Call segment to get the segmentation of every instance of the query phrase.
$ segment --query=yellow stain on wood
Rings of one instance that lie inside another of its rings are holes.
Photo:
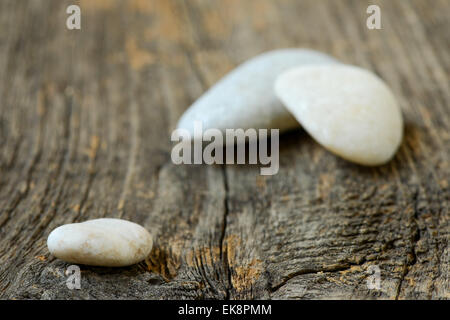
[[[126,40],[126,51],[129,63],[134,70],[138,71],[147,66],[154,63],[156,61],[156,57],[152,54],[138,47],[136,39],[137,38],[131,37]]]
[[[405,280],[408,281],[410,287],[414,287],[416,286],[416,282],[413,277],[405,277],[404,281]]]
[[[256,185],[259,191],[264,191],[266,187],[266,176],[262,176],[258,175],[256,178]]]
[[[325,279],[329,282],[330,282],[334,283],[338,285],[341,285],[345,282],[341,280],[343,278],[341,277],[340,279],[336,279],[332,276],[325,276]]]
[[[224,239],[225,244],[225,248],[227,251],[228,264],[230,267],[234,267],[236,259],[236,254],[237,250],[242,243],[240,237],[234,234],[231,234]]]
[[[80,204],[77,204],[73,206],[72,209],[76,212],[78,213],[79,212],[81,207]]]
[[[361,266],[351,266],[350,268],[345,270],[339,271],[342,276],[346,275],[348,273],[358,272],[362,272],[362,270]]]
[[[224,241],[225,246],[222,250],[226,250],[227,264],[231,271],[231,283],[236,290],[241,292],[250,288],[261,275],[263,269],[261,260],[257,259],[252,259],[249,263],[245,264],[237,261],[237,257],[238,247],[242,244],[242,240],[236,235],[233,234],[226,237]],[[209,268],[214,268],[214,266],[222,266],[221,257],[221,248],[217,246],[213,247],[204,247],[193,249],[187,252],[185,259],[187,265],[192,268],[197,268],[202,265]],[[222,254],[222,259],[225,257]]]
[[[191,267],[195,267],[199,265],[204,265],[209,267],[213,266],[220,261],[220,251],[221,253],[220,247],[211,247],[213,248],[205,247],[193,249],[187,252],[185,258],[187,265]]]
[[[365,274],[364,271],[361,266],[356,265],[354,266],[349,267],[351,268],[338,272],[340,273],[339,282],[343,283],[350,284],[346,279],[347,274],[350,273],[357,273],[362,275]]]
[[[118,203],[117,210],[121,211],[124,207],[125,201],[124,199],[120,199]]]
[[[241,292],[249,289],[261,275],[263,270],[262,260],[254,259],[247,263],[237,262],[236,260],[237,246],[241,245],[242,241],[237,235],[230,235],[224,239],[225,247],[221,248],[220,246],[193,248],[185,252],[184,259],[181,259],[184,241],[181,239],[170,241],[170,248],[163,249],[157,245],[153,247],[152,251],[149,256],[145,261],[148,270],[159,274],[168,282],[177,275],[179,269],[182,265],[182,261],[188,267],[193,269],[204,268],[214,270],[214,268],[220,268],[224,265],[222,259],[226,256],[229,267],[231,271],[231,283],[236,290]],[[227,250],[225,256],[223,250]]]
[[[404,267],[403,265],[401,266],[395,267],[393,270],[393,272],[398,273],[402,273],[404,271]]]
[[[79,5],[81,10],[85,9],[89,11],[108,10],[113,8],[118,5],[118,1],[116,0],[81,0]]]
[[[287,194],[283,195],[279,198],[280,203],[281,202],[286,202],[291,200],[292,199],[291,195]]]

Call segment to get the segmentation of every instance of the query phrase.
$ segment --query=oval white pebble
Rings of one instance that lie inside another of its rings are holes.
[[[344,65],[324,65],[322,66],[306,66],[293,69],[286,72],[279,76],[275,84],[275,90],[277,95],[310,135],[328,150],[350,161],[364,165],[382,165],[392,158],[401,142],[403,133],[403,121],[401,112],[393,94],[384,82],[371,72],[354,66]]]
[[[152,248],[152,238],[148,231],[141,226],[135,223],[120,219],[103,218],[77,223],[63,225],[53,230],[48,237],[47,244],[49,250],[51,254],[60,259],[70,263],[98,266],[113,267],[128,266],[144,260],[149,254]]]
[[[194,121],[202,122],[203,130],[215,128],[225,133],[225,129],[280,129],[280,131],[291,129],[299,126],[298,122],[285,108],[275,95],[273,85],[276,77],[284,71],[296,66],[308,64],[324,64],[338,63],[333,58],[322,53],[306,49],[289,49],[280,49],[261,54],[245,62],[229,73],[213,86],[196,101],[190,107],[182,116],[178,123],[177,128],[187,130],[193,139],[202,138],[194,136]]]

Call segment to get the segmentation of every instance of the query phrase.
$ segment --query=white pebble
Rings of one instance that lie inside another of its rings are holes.
[[[182,116],[179,121],[177,127],[188,130],[194,140],[201,137],[194,137],[194,121],[201,121],[204,129],[216,128],[225,133],[225,129],[280,129],[280,131],[291,129],[300,126],[294,117],[288,112],[275,95],[273,85],[276,77],[284,71],[296,66],[308,64],[323,64],[338,63],[334,59],[322,53],[306,49],[279,49],[259,55],[247,61],[229,73],[213,86],[196,101],[190,107]]]
[[[275,90],[277,95],[310,135],[328,150],[350,161],[364,165],[382,165],[392,158],[401,142],[403,133],[403,121],[400,109],[392,92],[382,80],[371,72],[357,67],[345,65],[325,65],[323,66],[306,66],[293,69],[286,72],[279,76],[275,85]]]
[[[138,224],[124,220],[104,218],[77,223],[63,225],[53,230],[48,237],[47,244],[49,250],[51,254],[60,259],[70,263],[90,265],[94,266],[117,267],[131,265],[143,260],[148,256],[152,248],[152,238],[148,231]]]

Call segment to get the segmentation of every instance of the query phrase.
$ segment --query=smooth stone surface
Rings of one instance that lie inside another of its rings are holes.
[[[279,76],[275,84],[275,90],[277,95],[310,135],[328,150],[348,160],[359,164],[372,166],[384,164],[392,158],[401,142],[403,133],[403,121],[400,109],[392,92],[382,80],[374,74],[361,68],[342,64],[323,66],[305,66],[290,70]]]
[[[200,138],[194,136],[194,121],[202,121],[203,130],[213,128],[220,129],[223,133],[225,129],[247,129],[251,128],[258,129],[279,129],[283,131],[300,126],[294,117],[288,112],[275,95],[273,87],[276,77],[284,71],[296,66],[310,64],[326,64],[337,63],[337,61],[329,56],[316,51],[305,49],[296,49],[290,48],[271,51],[261,54],[245,62],[229,73],[213,86],[196,101],[190,107],[182,116],[179,121],[177,127],[185,129],[189,131],[193,139]]]
[[[70,263],[98,266],[113,267],[128,266],[144,260],[149,254],[152,248],[152,238],[148,231],[141,226],[135,223],[120,219],[114,219],[105,218],[101,219],[90,220],[85,222],[63,225],[53,230],[48,237],[47,244],[50,253],[60,259]]]

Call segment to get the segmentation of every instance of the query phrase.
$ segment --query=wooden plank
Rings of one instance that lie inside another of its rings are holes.
[[[449,177],[449,71],[450,67],[448,1],[436,1],[432,7],[424,0],[392,1],[297,1],[293,0],[209,1],[153,0],[19,1],[0,1],[0,295],[1,299],[104,298],[169,299],[173,298],[262,299],[306,299],[317,298],[448,299]],[[307,47],[326,52],[345,62],[369,68],[385,79],[398,97],[406,123],[404,141],[395,158],[385,166],[370,169],[354,165],[325,152],[301,128],[280,136],[280,171],[276,176],[260,177],[258,166],[175,166],[170,159],[170,135],[183,111],[211,85],[244,60],[264,51],[286,47]],[[51,230],[59,225],[99,217],[120,217],[140,223],[155,235],[155,246],[147,261],[125,269],[82,267],[82,290],[70,290],[66,287],[64,271],[69,265],[49,255],[45,240]],[[66,6],[75,2],[82,8],[82,30],[70,31],[65,28]],[[367,5],[378,4],[382,12],[382,30],[366,29]],[[376,265],[381,271],[381,290],[370,290],[367,286],[368,270]]]

